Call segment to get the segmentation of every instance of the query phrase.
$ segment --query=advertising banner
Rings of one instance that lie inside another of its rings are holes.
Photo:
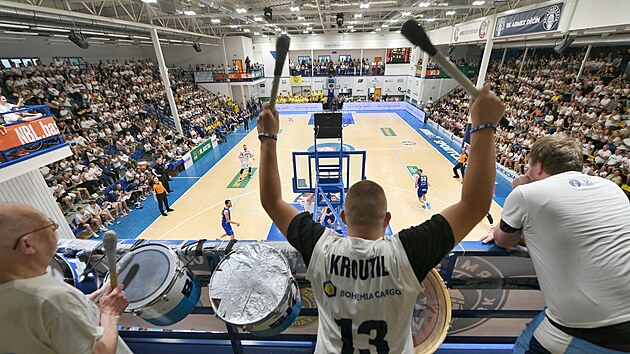
[[[196,162],[208,152],[213,149],[212,143],[211,139],[208,139],[202,143],[198,146],[190,151],[191,156],[192,158],[192,162],[195,163]]]
[[[500,37],[526,34],[542,32],[551,32],[557,30],[560,19],[562,13],[563,3],[560,3],[509,15],[499,17],[495,26],[494,33],[494,37]]]
[[[455,26],[453,32],[453,43],[459,43],[473,41],[485,40],[487,38],[488,30],[488,20],[479,20],[477,21],[471,22],[458,25]]]
[[[276,108],[280,113],[303,112],[323,112],[323,107],[321,103],[294,103],[292,104],[276,104]]]
[[[10,125],[5,127],[5,131],[0,131],[0,151],[2,151],[17,147],[61,134],[52,116],[39,119],[33,121]]]
[[[194,81],[197,83],[203,83],[214,82],[213,72],[209,71],[204,71],[200,72],[194,72]]]

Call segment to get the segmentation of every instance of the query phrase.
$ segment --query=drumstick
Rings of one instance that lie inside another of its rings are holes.
[[[276,101],[280,78],[286,57],[290,44],[290,38],[286,35],[282,35],[277,38],[276,47],[276,59],[274,71],[274,77],[272,83],[272,87],[270,95],[270,110],[273,112],[275,108]]]
[[[120,260],[116,265],[117,273],[122,273],[127,267],[135,255],[132,251],[123,256]],[[126,287],[131,281],[137,273],[138,268],[137,264],[134,264],[123,281],[122,284]],[[108,280],[103,286],[97,290],[98,294],[93,300],[96,304],[104,294],[104,292],[110,282]]]
[[[479,91],[470,80],[467,76],[466,76],[445,56],[435,48],[423,28],[415,20],[411,19],[404,23],[401,29],[402,34],[413,44],[419,47],[430,56],[454,79],[474,98],[478,97]],[[500,122],[501,126],[506,127],[509,125],[509,121],[504,117],[502,117]],[[423,65],[427,65],[427,63],[423,63]]]
[[[104,249],[108,262],[109,273],[110,281],[112,289],[116,288],[118,284],[117,276],[116,261],[116,244],[117,240],[115,231],[109,230],[104,234],[103,239],[103,245]]]

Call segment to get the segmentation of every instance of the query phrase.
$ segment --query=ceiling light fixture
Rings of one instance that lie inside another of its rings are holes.
[[[301,16],[297,16],[297,20],[301,21],[306,19],[304,18],[306,17]]]
[[[220,19],[211,19],[211,22],[217,24],[221,22]]]
[[[31,32],[23,32],[15,31],[5,30],[4,33],[7,34],[25,35],[32,36],[37,36],[38,34],[39,33]]]
[[[247,11],[247,9],[243,8],[237,8],[236,11],[238,13],[246,13]]]
[[[369,8],[370,4],[366,2],[367,3],[360,3],[359,6],[361,9],[365,9]]]
[[[299,6],[291,6],[290,9],[290,11],[295,12],[299,12],[300,10]]]
[[[344,17],[343,13],[337,13],[336,18],[336,22],[339,27],[343,26],[344,21]]]
[[[21,29],[28,29],[29,27],[30,26],[16,24],[4,23],[0,23],[0,27],[10,28]]]
[[[264,16],[265,20],[269,21],[269,23],[272,19],[272,16],[273,12],[272,8],[268,7],[265,7],[263,11]]]
[[[310,32],[307,30],[303,30],[302,32],[303,34],[307,34]]]
[[[427,7],[431,5],[431,3],[429,2],[420,2],[418,6],[421,7]]]
[[[400,34],[401,32],[401,30],[397,30],[396,32],[395,30],[395,33]]]
[[[474,6],[481,6],[485,4],[485,1],[481,0],[476,0],[478,1],[473,1],[472,4]]]
[[[238,28],[238,26],[236,25],[229,25],[230,28]]]
[[[456,11],[452,11],[453,10],[449,11],[447,11],[444,13],[448,16],[451,16],[456,14]]]
[[[157,0],[140,0],[143,2],[148,4],[157,3]]]
[[[350,25],[346,27],[349,29],[353,29],[355,27],[351,25]]]
[[[354,14],[354,18],[362,18],[363,15],[361,14]]]
[[[287,34],[287,31],[283,31],[285,30],[281,31],[281,34]]]
[[[36,26],[31,29],[35,30],[44,31],[54,32],[69,33],[70,31],[71,30],[60,28],[44,27],[40,26]]]
[[[256,35],[260,35],[260,33],[259,32],[255,32],[252,34]]]
[[[242,30],[246,33],[248,33],[252,31],[249,29],[246,29]]]
[[[434,22],[437,20],[434,18],[430,18],[425,21],[429,22]]]
[[[83,34],[93,35],[100,36],[104,36],[105,34],[101,32],[82,31],[80,32]]]
[[[191,10],[186,10],[185,12],[184,10],[184,15],[191,16],[197,15],[196,14],[196,12]]]
[[[384,24],[380,27],[387,28],[390,26],[386,24]]]
[[[405,17],[408,16],[412,15],[411,14],[411,12],[405,11],[406,12],[402,12],[401,15]]]
[[[263,18],[259,17],[254,17],[254,21],[260,22],[263,21]]]

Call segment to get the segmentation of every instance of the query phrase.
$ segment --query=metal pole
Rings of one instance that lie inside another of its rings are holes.
[[[503,52],[502,58],[499,66],[499,69],[501,69],[504,63],[507,51],[507,48],[505,48]]]
[[[424,52],[423,51],[422,62],[422,66],[420,82],[418,102],[423,102],[423,95],[427,69],[428,65],[429,57],[428,53]]]
[[[525,51],[523,56],[521,62],[517,76],[519,78],[522,71],[527,55],[528,51],[528,48],[525,48]]]
[[[585,55],[582,62],[578,73],[576,79],[579,80],[584,69],[587,61],[589,57],[592,46],[593,45],[588,45]]]
[[[176,129],[178,133],[183,134],[180,120],[178,116],[178,112],[171,87],[167,67],[166,67],[162,51],[160,46],[159,39],[156,28],[151,28],[150,31],[156,56],[158,63],[161,77],[171,112],[171,116],[173,120]]]
[[[478,73],[477,83],[476,87],[480,89],[482,88],[484,84],[488,66],[493,46],[493,37],[494,31],[489,29],[487,39],[485,45],[484,52],[480,66],[479,75]],[[489,23],[488,28],[490,29],[494,28],[494,24],[496,19],[496,12],[490,20],[489,18]]]

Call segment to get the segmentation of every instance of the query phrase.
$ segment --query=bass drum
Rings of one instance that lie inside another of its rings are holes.
[[[451,303],[449,293],[439,273],[433,268],[421,283],[423,290],[417,298],[412,320],[412,331],[415,353],[419,354],[432,353],[436,352],[445,339],[451,322]]]

